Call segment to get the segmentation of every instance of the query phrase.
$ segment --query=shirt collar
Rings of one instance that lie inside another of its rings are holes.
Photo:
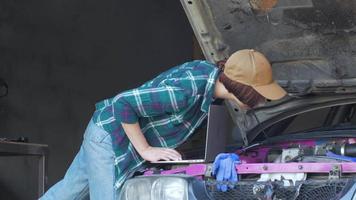
[[[202,102],[201,109],[202,111],[207,113],[209,109],[209,107],[214,100],[214,96],[213,98],[215,87],[216,81],[220,72],[221,72],[218,68],[214,67],[212,71],[209,75],[209,77],[207,81],[206,87],[205,89],[204,98]]]

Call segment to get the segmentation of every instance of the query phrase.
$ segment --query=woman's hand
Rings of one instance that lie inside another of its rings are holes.
[[[150,147],[148,147],[140,152],[139,153],[143,159],[147,160],[145,161],[155,162],[161,160],[167,161],[174,160],[172,161],[182,160],[182,156],[176,150],[168,148],[154,147],[148,146]]]

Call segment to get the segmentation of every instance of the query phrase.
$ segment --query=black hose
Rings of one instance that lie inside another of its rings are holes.
[[[352,157],[356,157],[356,144],[345,144],[341,145],[338,145],[334,147],[333,148],[331,151],[336,154],[346,156]]]

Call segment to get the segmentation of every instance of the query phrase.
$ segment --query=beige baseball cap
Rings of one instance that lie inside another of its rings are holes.
[[[268,99],[275,100],[282,98],[286,95],[286,91],[277,84],[273,79],[271,66],[269,62],[265,56],[261,53],[252,49],[245,49],[237,51],[231,55],[228,59],[225,64],[224,72],[227,77],[234,81],[239,82],[252,87],[259,93],[263,96]]]

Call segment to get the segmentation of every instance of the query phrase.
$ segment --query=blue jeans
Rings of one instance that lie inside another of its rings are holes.
[[[118,195],[114,188],[114,182],[115,178],[114,169],[114,152],[112,146],[112,140],[110,134],[96,125],[91,120],[85,132],[83,142],[79,151],[66,173],[63,179],[50,188],[39,200],[70,200],[89,199],[89,195],[91,200],[114,200]]]

